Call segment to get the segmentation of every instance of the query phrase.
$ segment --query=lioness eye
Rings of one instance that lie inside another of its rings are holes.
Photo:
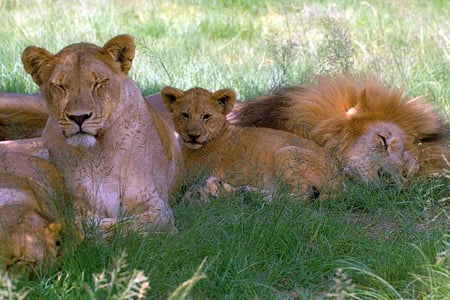
[[[62,84],[58,83],[54,83],[53,85],[52,83],[53,89],[53,91],[56,92],[61,93],[65,93],[66,89],[66,87]]]
[[[203,115],[203,120],[205,120],[205,121],[211,118],[213,116],[210,114],[207,114]]]
[[[189,114],[187,113],[181,113],[182,117],[186,120],[190,119],[189,118]]]

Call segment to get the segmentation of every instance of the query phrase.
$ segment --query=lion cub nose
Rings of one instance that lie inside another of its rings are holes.
[[[194,141],[198,139],[199,138],[201,134],[197,133],[189,133],[188,135],[190,139]]]
[[[88,113],[90,114],[74,115],[68,115],[68,118],[73,121],[80,126],[84,123],[83,122],[91,117],[92,113]]]

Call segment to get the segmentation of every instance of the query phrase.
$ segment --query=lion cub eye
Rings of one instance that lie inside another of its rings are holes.
[[[189,120],[189,114],[184,112],[180,114],[182,115],[181,116],[184,118],[182,119]]]
[[[202,119],[205,121],[210,119],[212,116],[212,115],[208,113],[208,114],[203,115]]]

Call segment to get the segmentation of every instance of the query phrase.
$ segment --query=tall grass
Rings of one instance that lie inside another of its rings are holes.
[[[70,236],[61,242],[65,253],[50,269],[38,269],[31,278],[23,274],[0,275],[0,296],[10,299],[113,299],[126,295],[130,298],[255,299],[450,299],[450,288],[448,251],[450,178],[444,176],[414,183],[407,191],[380,184],[369,188],[355,184],[349,188],[346,197],[340,196],[330,202],[303,204],[294,203],[282,192],[270,206],[259,194],[244,194],[203,203],[179,201],[174,207],[178,235],[170,236],[150,234],[145,238],[134,233],[115,236],[109,243],[101,242],[94,236],[75,246]],[[154,93],[167,84],[183,88],[201,86],[212,90],[232,86],[244,101],[265,93],[273,88],[311,80],[311,74],[331,74],[344,71],[359,75],[372,73],[388,86],[402,88],[409,97],[424,95],[446,116],[450,116],[450,40],[450,3],[446,1],[340,1],[172,0],[54,1],[0,0],[0,91],[35,93],[37,88],[23,69],[19,56],[27,45],[37,45],[55,53],[70,43],[84,41],[102,44],[116,34],[127,33],[136,37],[137,53],[131,73],[145,94]]]

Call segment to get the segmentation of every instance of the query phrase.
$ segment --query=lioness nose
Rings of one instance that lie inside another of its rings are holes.
[[[73,121],[80,126],[81,126],[84,121],[91,117],[92,113],[88,114],[76,115],[68,115],[68,118]]]

